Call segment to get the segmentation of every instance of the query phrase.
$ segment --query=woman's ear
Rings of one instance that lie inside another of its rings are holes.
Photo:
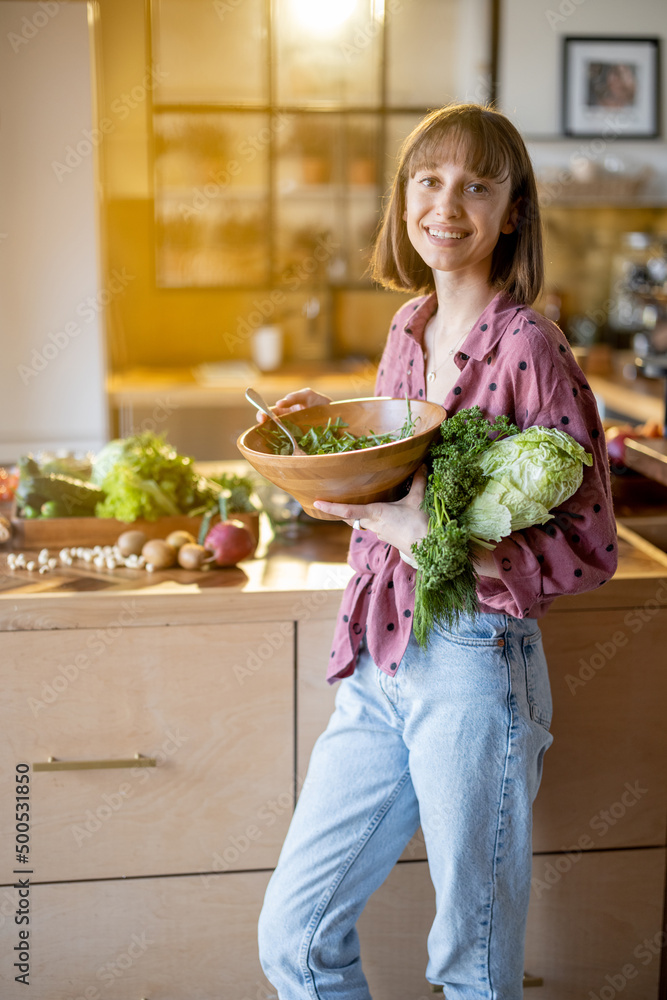
[[[516,230],[518,222],[519,209],[521,198],[517,198],[515,202],[510,205],[505,223],[501,228],[501,234],[510,234]]]

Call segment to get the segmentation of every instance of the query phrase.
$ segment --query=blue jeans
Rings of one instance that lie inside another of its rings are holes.
[[[259,924],[260,957],[265,974],[283,1000],[369,1000],[370,994],[362,969],[356,923],[369,897],[382,884],[421,822],[438,909],[428,939],[427,980],[443,985],[447,1000],[522,1000],[524,942],[531,876],[532,804],[541,780],[543,754],[550,744],[551,694],[539,628],[536,619],[517,619],[501,614],[482,614],[475,620],[461,619],[456,635],[438,628],[425,652],[412,637],[394,678],[378,670],[363,644],[355,673],[339,683],[333,716],[314,747],[307,774],[277,866],[268,887]]]

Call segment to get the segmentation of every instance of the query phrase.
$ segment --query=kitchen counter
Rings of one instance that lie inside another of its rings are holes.
[[[335,614],[344,588],[353,571],[345,563],[350,530],[344,523],[326,522],[319,524],[296,524],[296,538],[277,537],[271,541],[264,534],[256,557],[231,568],[202,572],[173,569],[148,573],[144,570],[123,568],[98,570],[78,559],[71,567],[61,566],[42,576],[35,572],[7,569],[6,554],[0,555],[0,629],[92,627],[106,622],[130,600],[141,609],[141,624],[247,621],[290,614],[296,601],[317,595],[316,616],[327,617]],[[667,575],[667,556],[652,546],[641,548],[619,536],[619,568],[613,579],[601,588],[578,596],[558,598],[549,613],[567,610],[622,607],[640,600],[655,590],[654,580]]]

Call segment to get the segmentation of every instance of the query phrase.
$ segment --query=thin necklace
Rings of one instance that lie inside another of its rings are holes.
[[[431,368],[427,375],[427,381],[432,382],[435,380],[436,374],[440,367],[445,364],[454,353],[456,349],[467,335],[468,331],[466,331],[452,347],[448,352],[446,357],[439,365],[435,365],[435,351],[436,341],[434,336],[433,349],[433,359],[434,364]]]

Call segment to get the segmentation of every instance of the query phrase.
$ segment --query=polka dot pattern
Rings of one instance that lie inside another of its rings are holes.
[[[558,593],[591,589],[612,576],[616,555],[608,480],[604,473],[604,439],[591,393],[562,334],[546,318],[540,317],[527,307],[515,307],[502,292],[492,302],[469,335],[466,352],[460,349],[456,360],[461,376],[450,391],[451,410],[478,404],[489,416],[492,399],[519,427],[542,423],[569,431],[595,456],[595,466],[585,469],[586,491],[572,506],[576,519],[565,509],[546,525],[527,529],[504,541],[495,556],[502,580],[480,580],[479,591],[483,607],[493,594],[492,610],[521,617],[534,614],[539,617]],[[379,668],[393,675],[399,667],[413,624],[414,574],[399,557],[396,549],[369,532],[351,532],[349,563],[357,573],[346,591],[330,659],[329,677],[347,676],[353,671],[356,654],[365,633]],[[425,399],[423,333],[433,307],[420,308],[424,297],[402,307],[391,323],[391,336],[378,378],[378,394],[402,396],[407,388],[411,397]],[[479,378],[483,367],[494,366],[493,380]]]

